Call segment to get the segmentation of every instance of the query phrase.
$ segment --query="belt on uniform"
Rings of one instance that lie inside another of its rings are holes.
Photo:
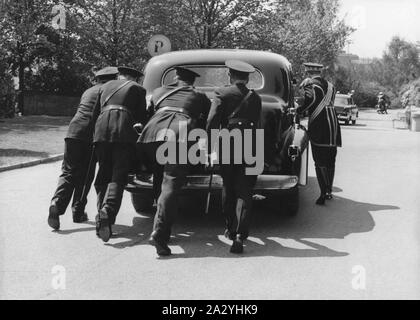
[[[101,110],[101,114],[108,111],[113,110],[117,110],[125,112],[127,112],[131,117],[132,115],[129,109],[124,106],[120,105],[110,105],[105,107]]]
[[[254,127],[255,125],[256,124],[252,121],[248,119],[242,118],[232,118],[234,119],[229,119],[228,125],[237,125],[247,127]]]
[[[162,107],[157,110],[156,113],[167,112],[172,112],[181,113],[186,115],[190,117],[192,117],[190,113],[184,108],[178,107]]]

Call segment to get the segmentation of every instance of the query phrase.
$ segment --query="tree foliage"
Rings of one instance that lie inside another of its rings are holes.
[[[401,107],[407,96],[413,95],[409,83],[413,86],[416,82],[414,81],[420,77],[420,63],[418,50],[414,44],[406,41],[398,36],[391,39],[391,40],[381,59],[374,59],[367,64],[350,64],[339,67],[335,76],[335,81],[339,90],[344,92],[352,90],[356,90],[356,100],[361,106],[374,107],[376,104],[376,98],[379,92],[383,92],[389,96],[393,107]],[[407,91],[411,93],[404,96]]]
[[[10,70],[19,75],[22,88],[70,94],[76,94],[85,88],[93,70],[109,65],[129,65],[141,69],[150,57],[147,51],[147,42],[155,34],[165,34],[171,41],[173,50],[180,50],[202,48],[240,48],[262,50],[268,50],[285,55],[294,65],[298,74],[302,62],[310,60],[332,65],[338,52],[342,49],[351,30],[337,17],[338,9],[338,0],[300,0],[296,1],[276,0],[79,0],[64,0],[66,11],[66,30],[56,30],[51,27],[51,7],[60,0],[25,0],[17,2],[11,1],[2,19],[0,27],[4,27],[3,46],[8,55]],[[25,86],[25,76],[29,82]]]
[[[48,22],[50,14],[49,7],[52,3],[51,1],[29,0],[23,0],[19,1],[5,1],[0,16],[0,28],[2,32],[0,35],[0,39],[3,49],[6,53],[6,59],[10,67],[11,72],[19,77],[19,109],[23,113],[23,93],[25,89],[25,70],[33,68],[35,62],[38,58],[50,55],[54,48],[54,44],[50,43],[44,34],[44,30],[48,27]]]
[[[318,62],[323,64],[328,67],[332,67],[339,53],[345,45],[348,37],[353,30],[345,24],[343,20],[338,19],[339,4],[337,0],[320,0],[316,1],[306,0],[292,1],[281,0],[271,2],[271,10],[265,12],[256,19],[252,29],[249,30],[247,35],[243,40],[244,44],[251,44],[252,48],[271,51],[285,55],[292,63],[295,69],[297,76],[303,76],[303,72],[302,63],[309,61]]]

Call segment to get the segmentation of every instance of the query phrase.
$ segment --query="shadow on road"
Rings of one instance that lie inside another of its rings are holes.
[[[269,256],[289,258],[330,257],[341,257],[349,255],[349,253],[335,250],[316,242],[323,239],[343,239],[350,234],[370,232],[375,228],[375,221],[370,213],[379,211],[400,209],[395,206],[358,202],[335,195],[334,200],[328,202],[326,206],[317,206],[313,203],[318,194],[318,189],[316,179],[310,176],[308,186],[301,190],[301,209],[296,217],[291,218],[266,208],[263,203],[256,203],[251,231],[251,236],[245,243],[245,252],[240,258]],[[168,259],[179,258],[198,258],[205,257],[238,258],[238,256],[228,253],[231,242],[223,237],[223,218],[220,213],[214,212],[208,215],[191,210],[181,212],[173,229],[170,246],[176,246],[175,253]],[[115,234],[107,246],[117,249],[122,249],[139,245],[148,245],[147,240],[152,230],[153,217],[140,215],[133,218],[132,226],[115,225],[113,229]],[[341,192],[340,188],[334,187],[335,192]],[[70,230],[65,233],[79,232],[77,230]]]
[[[39,157],[43,158],[49,156],[49,154],[45,152],[42,152],[30,150],[20,149],[10,148],[6,149],[0,148],[0,157]]]
[[[367,127],[367,124],[355,123],[357,124],[352,125],[354,124],[340,124],[340,127],[343,128],[347,128],[362,127]]]
[[[45,131],[51,129],[57,129],[63,126],[68,126],[71,117],[60,117],[38,116],[26,116],[24,117],[18,117],[11,119],[6,119],[2,124],[0,128],[0,134],[10,133],[15,134],[22,134],[30,132]]]

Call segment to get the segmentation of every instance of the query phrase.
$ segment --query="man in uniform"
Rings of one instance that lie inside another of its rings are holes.
[[[95,151],[99,165],[95,186],[98,197],[98,214],[96,218],[96,226],[97,234],[104,242],[108,241],[112,234],[112,228],[121,205],[124,188],[127,181],[128,175],[133,168],[135,160],[135,143],[138,136],[132,126],[136,123],[146,124],[146,112],[145,89],[137,83],[142,73],[134,69],[126,67],[119,67],[120,76],[118,80],[111,81],[102,87],[94,109],[93,120],[95,125],[94,140]]]
[[[245,62],[236,60],[230,60],[225,63],[229,70],[230,86],[219,88],[215,93],[215,97],[213,101],[207,123],[207,130],[223,128],[230,130],[237,128],[241,130],[246,129],[255,129],[261,118],[261,99],[259,95],[252,90],[247,89],[247,85],[249,81],[249,74],[254,72],[255,68],[251,65]],[[246,175],[245,171],[246,166],[242,160],[242,164],[234,164],[231,151],[230,164],[221,164],[221,173],[223,180],[223,212],[226,224],[225,236],[229,239],[233,241],[230,251],[233,253],[243,253],[243,241],[249,236],[249,225],[252,206],[252,192],[256,182],[257,175]]]
[[[387,109],[389,104],[389,97],[382,92],[381,91],[378,95],[377,99],[378,101],[378,105],[379,111],[381,111],[385,113],[385,114],[389,114],[387,113]]]
[[[196,78],[201,75],[189,69],[181,67],[176,67],[176,83],[158,88],[152,93],[151,106],[155,113],[143,130],[138,140],[138,149],[142,158],[146,160],[153,171],[154,195],[157,199],[157,210],[154,221],[153,231],[148,242],[156,247],[157,254],[161,256],[171,255],[171,251],[167,244],[170,238],[171,228],[178,210],[178,194],[185,182],[189,167],[188,164],[180,163],[178,155],[180,151],[180,143],[186,143],[182,139],[187,138],[189,131],[200,127],[205,128],[205,122],[210,106],[210,101],[204,93],[197,92],[193,86]],[[160,163],[157,157],[157,150],[167,139],[175,144],[177,152],[175,161],[171,164]],[[175,134],[171,141],[166,134],[169,130]],[[186,125],[184,135],[180,131],[180,125]]]
[[[83,93],[79,106],[75,115],[70,123],[65,141],[65,149],[62,170],[56,191],[52,199],[49,211],[48,223],[52,229],[58,230],[60,226],[59,216],[64,214],[73,195],[72,210],[74,223],[81,223],[89,220],[85,212],[86,200],[81,198],[85,183],[85,193],[88,193],[94,177],[94,168],[88,173],[90,161],[95,162],[95,157],[91,160],[92,152],[92,141],[93,131],[92,114],[95,103],[102,85],[109,81],[117,78],[118,70],[114,67],[107,67],[95,73],[96,84]]]
[[[321,77],[323,65],[312,63],[304,63],[305,71],[309,77],[303,81],[300,86],[304,91],[304,99],[301,106],[297,110],[298,113],[305,113],[309,114],[308,132],[311,144],[313,159],[314,159],[317,178],[321,192],[320,196],[315,203],[319,205],[324,205],[326,200],[332,199],[332,188],[334,179],[336,155],[337,155],[337,148],[342,146],[340,125],[334,107],[334,103],[336,92],[334,85]]]

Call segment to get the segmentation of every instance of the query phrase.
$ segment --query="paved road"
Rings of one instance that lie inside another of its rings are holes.
[[[358,126],[343,126],[344,147],[339,152],[335,187],[336,199],[323,208],[313,205],[318,192],[311,163],[309,185],[301,190],[301,209],[298,218],[290,219],[263,209],[258,209],[251,238],[241,258],[228,253],[229,245],[222,236],[222,218],[216,214],[206,217],[197,213],[182,214],[170,244],[174,254],[171,258],[157,259],[154,249],[147,244],[147,238],[151,230],[151,219],[135,214],[127,193],[118,219],[117,236],[105,245],[95,236],[93,223],[81,225],[72,224],[69,212],[62,220],[62,232],[52,232],[46,224],[48,204],[56,182],[60,164],[56,163],[7,172],[0,174],[0,298],[69,299],[268,299],[382,299],[420,298],[420,223],[420,202],[419,198],[420,174],[420,134],[403,130],[394,130],[388,118],[362,114]],[[94,193],[89,196],[88,213],[94,218]],[[65,274],[65,289],[58,285],[63,283]]]

